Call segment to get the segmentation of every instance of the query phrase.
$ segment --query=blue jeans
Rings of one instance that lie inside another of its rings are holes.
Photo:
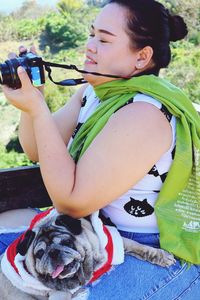
[[[200,300],[200,266],[195,265],[189,266],[185,263],[181,265],[178,260],[175,265],[168,268],[163,268],[127,255],[123,264],[114,267],[112,271],[102,276],[100,280],[95,284],[91,285],[89,288],[89,296],[88,300],[144,300],[148,299],[155,300]],[[159,234],[145,234],[121,232],[123,236],[130,238],[147,245],[155,247],[159,247]],[[19,234],[0,234],[0,254],[4,252],[6,248],[13,240],[19,236]]]
[[[22,233],[23,232],[18,232],[20,233],[14,233],[0,234],[0,255],[2,254],[11,243],[12,242],[19,237]]]
[[[188,267],[187,263],[182,264],[178,261],[172,266],[168,268],[164,268],[130,256],[126,256],[123,264],[114,267],[114,270],[107,274],[103,275],[98,283],[89,287],[89,296],[88,300],[144,300],[148,299],[155,300],[200,300],[200,266],[194,265]],[[121,232],[121,235],[147,245],[155,247],[159,247],[159,234],[146,234]]]

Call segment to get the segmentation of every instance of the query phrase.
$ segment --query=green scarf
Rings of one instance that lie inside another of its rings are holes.
[[[176,131],[177,135],[176,148],[174,160],[160,193],[156,202],[155,209],[160,235],[160,240],[161,248],[173,253],[176,256],[189,262],[196,264],[200,264],[200,117],[189,100],[183,92],[175,86],[164,80],[153,75],[146,75],[126,80],[115,80],[95,87],[95,91],[101,102],[96,110],[81,127],[74,139],[69,150],[72,157],[77,161],[83,154],[96,136],[104,126],[112,114],[138,92],[149,95],[160,101],[177,119]]]

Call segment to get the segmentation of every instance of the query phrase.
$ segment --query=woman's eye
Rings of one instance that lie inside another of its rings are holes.
[[[98,40],[102,43],[108,43],[108,41],[101,39]],[[91,33],[92,34],[89,34],[90,39],[91,38],[95,37],[95,34]]]

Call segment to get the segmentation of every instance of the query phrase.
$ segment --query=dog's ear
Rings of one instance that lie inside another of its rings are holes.
[[[27,230],[27,231],[24,236],[24,237],[17,246],[17,253],[18,253],[23,256],[27,253],[28,249],[30,246],[35,237],[35,232],[34,232],[31,230]]]
[[[61,215],[59,216],[58,216],[55,222],[55,224],[59,226],[63,226],[67,228],[72,234],[77,235],[81,234],[82,231],[81,222],[79,219],[75,219],[67,215]]]

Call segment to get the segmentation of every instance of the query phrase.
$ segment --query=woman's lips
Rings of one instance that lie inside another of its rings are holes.
[[[85,62],[85,64],[94,65],[98,64],[91,58],[87,56]]]

